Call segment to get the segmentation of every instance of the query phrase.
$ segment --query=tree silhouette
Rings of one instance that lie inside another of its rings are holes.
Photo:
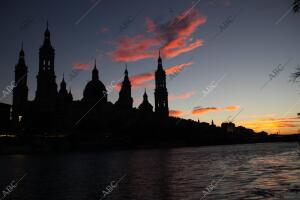
[[[291,77],[291,81],[294,82],[299,82],[297,81],[300,77],[300,66],[298,65],[297,69],[296,67],[296,72],[292,73]],[[300,0],[294,0],[293,5],[293,9],[294,13],[299,13]]]
[[[296,69],[296,72],[292,73],[291,76],[291,80],[293,83],[298,82],[298,80],[300,77],[300,66],[298,65]]]
[[[293,83],[298,82],[298,80],[300,77],[300,66],[298,65],[296,69],[296,72],[292,73],[291,76],[291,80]],[[293,5],[293,10],[295,14],[298,13],[299,13],[300,0],[294,0]],[[300,117],[300,113],[297,113],[297,116]],[[299,144],[300,146],[300,141]]]
[[[293,9],[294,13],[298,13],[299,11],[300,0],[294,0],[293,5]]]

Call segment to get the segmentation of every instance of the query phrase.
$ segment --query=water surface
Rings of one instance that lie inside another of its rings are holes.
[[[5,199],[26,200],[61,200],[65,199],[76,200],[91,199],[132,200],[171,200],[184,199],[188,200],[201,199],[293,199],[300,199],[300,147],[295,143],[280,143],[274,144],[261,144],[236,145],[155,150],[138,150],[94,153],[78,153],[54,155],[12,155],[0,156],[0,188],[2,192],[14,179],[16,183],[21,177],[26,176],[18,183],[16,188],[7,195]]]

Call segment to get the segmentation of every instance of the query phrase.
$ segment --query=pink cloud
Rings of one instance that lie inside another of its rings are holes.
[[[154,21],[149,18],[146,18],[146,22],[147,32],[154,32],[156,28],[156,25]]]
[[[86,63],[74,63],[73,66],[74,69],[79,70],[86,70],[90,69],[91,65],[92,64]]]
[[[175,117],[179,117],[183,115],[183,111],[177,110],[170,110],[169,113],[170,116]]]
[[[200,107],[197,107],[192,110],[192,115],[200,115],[205,114],[211,112],[227,111],[232,111],[237,110],[241,107],[237,106],[228,106],[224,108],[208,107],[204,108]]]
[[[131,76],[129,78],[131,82],[132,87],[135,89],[145,85],[146,83],[155,79],[155,74],[153,70],[152,72],[148,72]],[[167,75],[168,75],[180,72],[180,71],[189,66],[193,64],[193,62],[187,62],[189,63],[184,63],[176,65],[170,67],[165,70]],[[121,82],[119,83],[118,83],[116,88],[119,90],[121,86]],[[154,87],[148,84],[147,88],[152,88]]]
[[[191,92],[185,92],[181,94],[177,95],[174,95],[170,94],[169,97],[169,101],[173,101],[179,99],[181,100],[188,99],[196,94],[195,93],[194,91],[193,91],[189,91]]]
[[[173,20],[167,23],[157,26],[150,18],[146,18],[147,33],[143,34],[139,34],[132,37],[125,36],[117,40],[115,44],[116,48],[113,52],[110,53],[113,61],[120,62],[131,62],[141,60],[149,58],[157,57],[157,49],[161,49],[162,56],[168,58],[172,58],[182,54],[190,51],[203,45],[204,41],[200,39],[197,39],[193,42],[191,39],[193,34],[199,26],[206,23],[206,17],[201,15],[197,10],[191,9],[186,15],[186,11],[182,13]]]

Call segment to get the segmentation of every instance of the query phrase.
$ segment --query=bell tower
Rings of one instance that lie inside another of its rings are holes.
[[[47,23],[47,27],[44,34],[44,41],[42,46],[40,47],[39,52],[39,71],[37,77],[37,87],[35,99],[36,102],[43,105],[48,106],[54,105],[57,97],[57,89],[56,78],[54,69],[54,65],[55,51],[51,44],[50,37],[50,32],[48,28],[48,21]]]
[[[160,55],[160,50],[159,52],[158,65],[157,69],[155,73],[155,93],[154,91],[155,98],[155,113],[156,113],[160,116],[165,117],[169,116],[168,99],[168,94],[166,86],[166,74],[163,68],[162,63],[162,59]]]
[[[13,107],[12,116],[13,120],[15,125],[16,125],[21,121],[23,116],[24,116],[27,103],[28,99],[28,92],[27,79],[28,67],[26,66],[25,59],[25,54],[23,48],[23,42],[22,45],[19,55],[19,59],[17,64],[15,67],[15,77],[13,93],[13,104],[12,109]]]

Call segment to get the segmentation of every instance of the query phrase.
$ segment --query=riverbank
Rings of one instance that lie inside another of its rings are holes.
[[[159,149],[170,148],[187,147],[210,146],[222,145],[243,144],[265,143],[288,142],[299,142],[300,134],[288,135],[272,135],[265,137],[257,136],[259,137],[246,138],[242,139],[234,135],[228,134],[227,137],[216,138],[213,140],[205,138],[196,140],[189,140],[188,138],[176,139],[166,139],[160,140],[160,138],[144,138],[142,141],[140,138],[128,137],[110,137],[107,135],[83,138],[77,135],[59,135],[48,137],[50,136],[30,136],[24,137],[12,136],[0,137],[0,155],[11,154],[34,154],[53,153],[76,152],[91,152],[104,151],[117,150],[140,149]]]

